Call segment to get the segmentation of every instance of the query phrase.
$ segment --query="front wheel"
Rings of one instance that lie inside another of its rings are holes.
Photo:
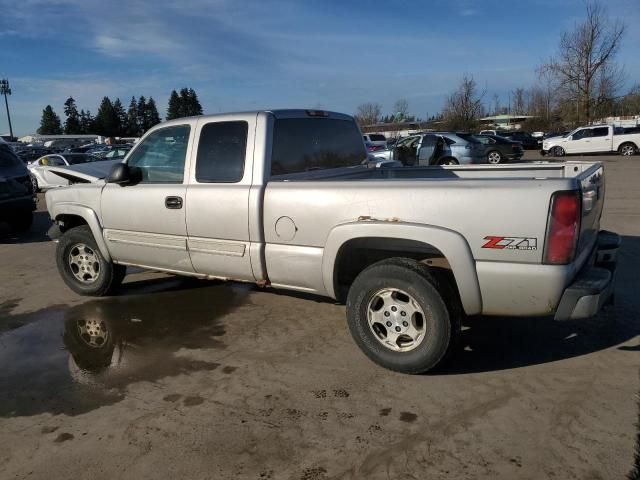
[[[500,152],[493,150],[488,153],[487,158],[489,163],[492,164],[500,164],[502,161],[502,157],[500,153]]]
[[[624,143],[626,144],[622,144],[619,148],[619,154],[623,156],[631,156],[635,155],[636,151],[636,147],[634,144],[630,143]]]
[[[562,147],[558,146],[555,146],[551,151],[552,155],[558,157],[562,157],[565,155],[565,151]]]
[[[89,227],[85,225],[67,230],[60,239],[56,253],[56,259],[59,273],[68,287],[80,295],[97,296],[102,296],[110,294],[120,285],[126,273],[126,267],[107,261],[102,255]]]
[[[395,258],[376,263],[360,273],[350,288],[347,300],[347,318],[350,331],[355,341],[364,353],[376,363],[391,370],[413,374],[424,373],[440,365],[453,350],[459,335],[461,310],[455,296],[447,282],[432,274],[427,267],[411,259]]]

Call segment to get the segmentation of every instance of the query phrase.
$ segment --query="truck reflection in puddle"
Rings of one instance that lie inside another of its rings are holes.
[[[25,315],[17,315],[16,321],[23,326],[0,335],[0,364],[4,366],[0,379],[0,416],[22,416],[46,412],[72,414],[82,413],[124,399],[127,385],[142,381],[156,381],[166,377],[203,370],[214,370],[220,365],[212,360],[210,349],[225,348],[221,338],[225,332],[221,319],[239,305],[249,292],[247,287],[205,283],[199,288],[115,297],[89,302],[67,309],[44,310]]]

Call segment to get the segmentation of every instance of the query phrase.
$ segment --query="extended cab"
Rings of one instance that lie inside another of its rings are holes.
[[[563,156],[566,154],[581,154],[604,153],[616,152],[625,156],[630,156],[636,154],[640,146],[640,133],[626,133],[624,129],[615,127],[608,125],[581,127],[565,135],[547,138],[543,140],[542,155]]]
[[[73,167],[57,168],[73,185],[46,192],[47,208],[58,227],[57,263],[62,278],[76,293],[101,296],[113,292],[125,275],[127,265],[203,278],[220,278],[312,293],[346,302],[348,324],[355,341],[372,360],[388,368],[409,373],[425,372],[439,364],[456,346],[462,315],[555,316],[558,321],[592,316],[610,299],[619,236],[599,230],[605,187],[603,166],[598,162],[504,166],[411,167],[376,165],[369,162],[359,129],[351,116],[331,112],[304,110],[281,110],[181,118],[154,127],[108,175],[73,174]]]

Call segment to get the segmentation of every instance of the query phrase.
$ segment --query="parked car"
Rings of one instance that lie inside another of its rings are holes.
[[[540,149],[542,142],[541,140],[534,137],[529,133],[527,132],[515,130],[516,131],[508,131],[500,132],[498,135],[511,140],[516,141],[521,143],[524,149],[534,150],[536,149]]]
[[[68,185],[68,182],[59,176],[50,172],[51,167],[64,166],[100,161],[101,159],[92,155],[81,153],[63,153],[59,154],[54,154],[46,155],[28,164],[28,168],[32,176],[33,186],[35,191],[45,191],[52,188]]]
[[[523,156],[524,151],[521,143],[496,135],[491,135],[483,134],[476,137],[478,140],[486,146],[486,152],[488,163],[493,164],[498,164],[510,161],[517,161]]]
[[[370,359],[389,369],[416,374],[436,367],[455,350],[463,315],[554,316],[558,321],[592,316],[610,300],[619,235],[599,231],[604,199],[604,169],[601,163],[571,162],[559,164],[514,165],[507,171],[493,167],[402,168],[394,167],[369,168],[360,131],[352,117],[336,113],[301,110],[276,110],[184,118],[159,124],[148,131],[123,162],[115,164],[106,179],[79,177],[84,183],[46,192],[46,205],[55,225],[50,235],[58,240],[56,259],[61,278],[76,293],[98,296],[113,292],[125,277],[127,264],[201,278],[220,278],[254,282],[261,285],[300,291],[346,301],[347,320],[353,338]],[[427,134],[433,141],[450,136]],[[491,208],[498,205],[514,205],[518,208]]]
[[[57,153],[57,150],[47,148],[39,146],[26,146],[22,147],[16,147],[15,152],[21,160],[25,163],[29,163],[43,156],[48,154]]]
[[[388,150],[388,148],[385,143],[385,145],[376,144],[376,145],[373,144],[365,141],[365,146],[368,152],[376,152],[381,151]]]
[[[407,166],[420,165],[443,165],[476,164],[487,163],[486,148],[480,141],[471,134],[462,132],[426,132],[402,138],[395,145],[391,159],[398,161]]]
[[[132,148],[128,146],[124,146],[120,147],[114,147],[103,153],[100,157],[106,160],[123,159]]]
[[[8,145],[1,143],[0,148],[0,221],[7,222],[12,229],[17,232],[25,232],[31,228],[33,213],[36,207],[36,203],[29,172],[24,163]]]
[[[479,135],[499,135],[501,131],[499,130],[481,130],[479,133]]]
[[[363,137],[364,142],[369,145],[374,146],[385,148],[387,147],[387,140],[385,136],[381,134],[364,134]]]
[[[567,154],[578,154],[609,153],[616,152],[624,156],[636,155],[640,146],[640,133],[627,133],[623,130],[617,129],[610,125],[581,127],[576,129],[565,136],[548,138],[544,140],[541,153],[544,155],[548,154],[554,156],[561,157]]]

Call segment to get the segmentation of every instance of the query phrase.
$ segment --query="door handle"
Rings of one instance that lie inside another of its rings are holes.
[[[168,209],[181,209],[183,205],[183,200],[181,197],[175,196],[169,196],[165,198],[165,207]]]

